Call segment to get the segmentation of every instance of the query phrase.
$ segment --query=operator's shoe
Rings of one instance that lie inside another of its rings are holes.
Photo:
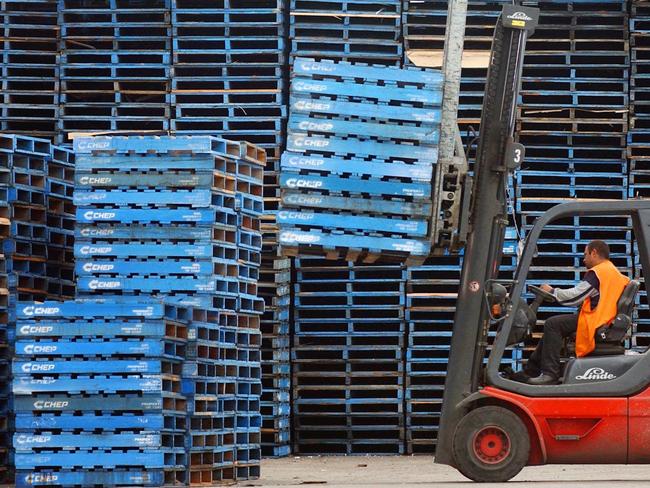
[[[528,379],[527,383],[531,385],[554,385],[558,384],[558,379],[554,375],[543,373],[536,377]]]
[[[526,383],[531,379],[531,377],[527,372],[522,370],[522,371],[517,372],[510,375],[509,379],[513,381],[519,382]]]

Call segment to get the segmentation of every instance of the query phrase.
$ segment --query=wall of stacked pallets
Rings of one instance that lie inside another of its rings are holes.
[[[119,131],[131,133],[170,131],[180,134],[213,134],[252,141],[267,150],[264,197],[266,213],[260,224],[263,240],[260,292],[268,308],[261,320],[263,365],[262,378],[263,448],[269,456],[288,452],[290,407],[294,405],[295,452],[431,452],[434,447],[460,263],[460,257],[432,257],[421,267],[402,268],[400,278],[388,281],[403,291],[400,319],[383,317],[383,331],[365,329],[376,320],[372,311],[362,307],[346,324],[336,317],[330,329],[305,315],[338,311],[343,301],[350,313],[367,292],[349,278],[373,273],[373,266],[300,258],[292,268],[276,255],[278,238],[275,216],[279,199],[279,157],[285,146],[290,66],[298,56],[398,66],[423,63],[435,65],[443,48],[447,1],[354,0],[345,2],[262,0],[255,2],[192,0],[104,0],[93,2],[78,0],[2,1],[3,24],[1,133],[27,133],[67,143],[74,132]],[[647,94],[650,11],[646,1],[528,0],[524,3],[543,8],[540,26],[528,44],[517,129],[520,141],[527,146],[527,161],[511,184],[516,223],[525,234],[538,214],[552,204],[576,198],[625,198],[649,194],[650,129]],[[583,244],[594,237],[604,238],[612,244],[616,264],[631,273],[634,241],[626,218],[601,221],[579,218],[559,223],[543,235],[531,279],[567,285],[577,280]],[[47,224],[51,243],[45,263],[31,259],[20,286],[39,288],[38,270],[44,269],[50,294],[70,295],[72,269],[59,263],[72,261],[72,208],[68,167],[63,165],[51,175],[44,217],[37,215],[43,204],[30,205],[29,213]],[[472,138],[468,127],[478,130],[487,59],[494,23],[504,0],[470,0],[466,34],[467,63],[463,70],[459,123],[466,143]],[[315,377],[309,358],[319,359],[319,343],[341,351],[395,350],[395,359],[380,360],[383,373],[371,381],[364,376],[370,367],[363,360],[323,358],[328,387],[314,390]],[[649,345],[650,323],[646,294],[642,292],[637,330],[631,345],[642,347]],[[42,241],[37,228],[24,245],[36,253]],[[380,405],[374,436],[369,437],[372,404]],[[304,278],[312,268],[321,270],[322,283]],[[511,271],[515,258],[505,256],[504,278]],[[321,309],[305,300],[313,293]],[[542,317],[561,310],[545,307]],[[521,364],[514,351],[510,363]],[[522,352],[525,358],[535,343]]]
[[[60,59],[58,42],[57,11],[57,0],[20,1],[5,0],[1,3],[0,14],[2,21],[2,61],[0,78],[2,83],[0,106],[0,131],[7,133],[21,133],[32,136],[52,138],[56,136],[59,117],[59,81]]]
[[[255,145],[211,137],[104,137],[75,139],[75,195],[69,193],[72,164],[44,140],[1,136],[9,209],[8,223],[15,227],[2,244],[18,272],[8,274],[9,300],[39,300],[7,304],[9,321],[18,319],[11,383],[15,418],[13,442],[17,485],[116,485],[211,484],[225,480],[245,480],[258,477],[261,454],[261,414],[260,320],[264,305],[257,293],[262,244],[261,225],[265,152]],[[37,252],[44,252],[43,264],[63,251],[59,228],[77,236],[74,248],[78,300],[62,302],[42,301],[59,297],[65,289],[19,267],[21,262],[38,263]],[[22,223],[25,211],[48,217],[60,209],[46,198],[60,203],[74,217],[73,203],[77,204],[77,221],[71,225],[58,222],[54,236],[46,226]],[[37,283],[47,282],[47,290],[39,293]]]
[[[2,254],[0,261],[0,340],[2,344],[0,354],[0,480],[10,483],[13,460],[12,439],[15,423],[11,385],[11,369],[16,331],[16,304],[18,300],[61,300],[75,296],[73,253],[75,213],[72,200],[74,157],[70,150],[53,145],[47,140],[21,136],[0,135],[0,219]]]
[[[630,78],[630,94],[629,127],[627,134],[627,152],[629,168],[629,177],[628,194],[629,198],[644,197],[650,196],[650,99],[650,31],[650,6],[647,2],[635,0],[631,2],[629,24],[629,40],[631,61]],[[642,348],[650,346],[650,312],[648,308],[648,295],[644,285],[639,293],[636,323],[636,330],[632,340],[635,347]],[[644,278],[640,270],[640,262],[637,256],[637,244],[633,241],[634,271],[634,276],[643,282]]]
[[[79,209],[78,229],[81,236],[75,246],[79,297],[134,301],[153,296],[164,298],[165,302],[193,308],[188,314],[207,316],[188,327],[187,350],[178,358],[183,360],[180,372],[173,373],[180,393],[187,403],[187,425],[183,443],[174,443],[172,454],[184,459],[169,466],[184,468],[186,478],[178,481],[199,484],[258,477],[261,452],[261,415],[260,317],[264,307],[263,300],[257,296],[262,244],[261,219],[263,208],[262,186],[266,152],[257,146],[208,136],[180,137],[98,137],[76,139],[77,167],[74,199]]]
[[[623,1],[597,3],[593,2],[555,3],[544,6],[539,27],[527,45],[517,131],[519,139],[527,148],[526,161],[517,175],[516,188],[516,207],[524,234],[531,228],[536,217],[555,204],[576,199],[596,198],[618,200],[627,198],[626,132],[628,127],[629,52],[628,47],[628,5]],[[543,233],[538,246],[539,253],[531,268],[530,279],[567,286],[579,279],[584,246],[590,239],[601,238],[611,245],[613,261],[623,271],[631,275],[631,242],[630,223],[628,219],[600,219],[577,217],[555,223]],[[561,308],[548,307],[540,317],[562,312]],[[537,338],[541,336],[541,328],[534,333]]]

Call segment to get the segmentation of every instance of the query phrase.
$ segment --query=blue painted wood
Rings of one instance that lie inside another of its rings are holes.
[[[331,234],[321,233],[314,231],[303,231],[293,228],[288,228],[284,227],[280,229],[279,240],[280,246],[296,247],[303,246],[321,246],[324,248],[339,248],[367,249],[373,251],[386,251],[402,253],[419,256],[425,256],[429,254],[430,246],[430,241],[410,239],[374,237],[343,234]]]
[[[161,470],[151,470],[120,470],[100,471],[96,470],[58,471],[18,471],[15,478],[16,488],[26,488],[45,485],[58,486],[92,486],[96,485],[107,486],[162,486],[165,481],[165,472]]]
[[[76,166],[77,170],[85,171],[100,170],[113,170],[122,172],[126,172],[131,170],[146,171],[186,170],[209,171],[218,170],[222,168],[221,159],[208,156],[208,155],[197,156],[183,155],[166,155],[160,156],[155,154],[149,155],[124,155],[120,154],[113,156],[89,156],[81,154],[76,157]]]
[[[163,416],[155,414],[121,415],[117,416],[111,415],[97,415],[93,414],[75,415],[66,414],[60,415],[54,415],[48,414],[38,415],[19,413],[15,418],[15,426],[17,431],[39,430],[44,431],[56,430],[95,431],[99,428],[103,431],[124,430],[136,430],[152,431],[161,430],[165,427]]]
[[[427,234],[428,226],[426,221],[420,221],[412,219],[407,220],[403,220],[379,217],[305,212],[281,210],[277,213],[276,220],[282,226],[299,226],[320,227],[326,229],[354,229],[362,231],[371,231],[391,233],[402,233],[414,237],[425,237]]]
[[[45,398],[26,396],[19,396],[14,399],[14,409],[17,413],[24,412],[79,412],[83,411],[90,412],[120,412],[124,411],[163,412],[163,399],[160,393],[141,397],[133,395],[109,395],[105,397],[97,396],[88,397],[65,395],[53,395]]]
[[[417,127],[412,125],[402,125],[387,123],[382,124],[373,122],[340,120],[335,118],[317,118],[292,112],[287,129],[295,133],[305,133],[310,132],[330,134],[342,137],[353,136],[373,137],[403,141],[419,141],[423,144],[438,144],[440,135],[438,129],[430,126]]]
[[[75,238],[81,238],[104,239],[126,239],[131,240],[140,239],[171,240],[169,239],[186,240],[211,240],[213,233],[213,227],[209,225],[198,226],[180,225],[171,226],[149,225],[112,225],[108,224],[104,225],[99,225],[77,224],[75,227]]]
[[[329,79],[319,80],[308,78],[294,77],[291,86],[291,91],[295,94],[336,96],[366,98],[382,102],[405,102],[422,104],[430,106],[440,106],[442,102],[442,89],[436,90],[426,90],[413,87],[400,87],[393,85],[380,86],[376,85],[350,82],[342,82]]]
[[[408,183],[364,180],[356,178],[343,178],[335,176],[324,177],[312,175],[296,175],[289,173],[285,173],[280,175],[280,184],[281,188],[286,189],[297,190],[301,189],[311,191],[348,192],[354,194],[383,195],[405,197],[411,197],[416,200],[430,199],[431,193],[431,185],[422,183]]]
[[[287,151],[282,154],[281,161],[281,171],[298,171],[307,170],[340,174],[369,175],[376,178],[393,177],[406,178],[430,182],[433,175],[433,166],[429,164],[413,164],[391,163],[353,159],[348,160],[340,158],[334,158],[316,155],[309,156],[301,154],[292,153]]]
[[[441,88],[443,81],[442,73],[438,71],[415,69],[410,68],[404,69],[395,69],[391,67],[376,67],[340,62],[338,63],[326,60],[318,62],[312,59],[304,58],[295,58],[293,69],[294,76],[311,76],[318,75],[354,79],[358,78],[368,80],[381,81],[404,82],[422,84],[433,87]]]
[[[175,188],[192,187],[211,188],[214,180],[213,176],[210,172],[198,173],[177,173],[173,172],[159,173],[94,173],[78,170],[75,175],[75,188],[80,189],[100,188],[109,187],[150,187]]]
[[[99,209],[77,208],[76,216],[77,222],[84,223],[107,222],[119,222],[123,224],[138,223],[160,223],[164,224],[175,223],[213,224],[218,221],[217,216],[223,212],[223,208],[177,209],[135,209],[131,208],[111,209]]]
[[[301,94],[292,94],[290,98],[290,113],[315,114],[322,114],[340,117],[345,116],[381,120],[402,121],[412,123],[419,123],[423,125],[434,126],[440,124],[441,108],[422,108],[353,102],[336,100],[315,100]]]
[[[178,257],[211,258],[213,255],[213,248],[221,246],[216,244],[212,245],[200,244],[142,244],[138,243],[128,244],[96,244],[98,245],[76,242],[74,249],[75,257],[83,258],[87,258],[91,256],[107,256],[119,258],[136,257]]]
[[[124,276],[141,274],[142,275],[166,275],[175,274],[193,275],[195,276],[216,274],[212,260],[200,260],[193,259],[184,261],[172,260],[164,260],[160,261],[156,260],[145,261],[119,260],[96,260],[77,260],[75,264],[75,272],[78,277],[82,276],[99,275],[120,275]]]
[[[162,278],[158,277],[134,278],[110,277],[106,278],[102,277],[82,276],[77,280],[77,289],[84,292],[113,291],[132,291],[151,292],[156,291],[163,292],[190,292],[213,293],[218,291],[222,286],[226,286],[227,280],[221,280],[213,278],[214,275],[209,275],[196,278],[185,277],[177,278],[166,277]],[[228,289],[223,291],[228,292],[232,291]],[[232,288],[235,286],[231,286],[227,288]]]
[[[239,143],[211,136],[181,136],[177,137],[141,136],[96,136],[75,138],[73,144],[74,151],[78,154],[89,154],[97,152],[126,153],[146,154],[154,153],[186,152],[192,154],[210,154],[215,153],[224,155],[239,155],[240,148]]]
[[[12,364],[12,371],[15,376],[29,374],[69,374],[73,373],[80,374],[116,374],[120,373],[129,374],[157,374],[162,373],[162,365],[160,361],[117,360],[87,361],[80,360],[76,361],[14,361]]]
[[[392,159],[402,161],[411,161],[430,164],[436,164],[438,156],[438,147],[415,146],[368,140],[333,138],[329,138],[296,134],[289,134],[287,142],[287,150],[299,153],[313,152],[320,153],[333,153],[337,155],[350,155],[354,157],[365,155],[381,159]]]
[[[15,453],[15,465],[17,470],[24,469],[33,469],[43,467],[60,467],[64,468],[81,467],[91,467],[114,468],[118,466],[143,466],[147,468],[165,468],[165,453],[161,452],[119,452],[85,451],[34,454]]]
[[[37,356],[48,357],[71,356],[100,356],[123,355],[139,355],[147,357],[160,357],[165,355],[165,344],[155,339],[146,339],[144,340],[125,340],[106,342],[95,342],[90,340],[72,341],[41,341],[37,343],[33,341],[16,341],[15,346],[16,356],[24,356],[33,357]]]
[[[91,318],[98,317],[103,319],[117,317],[142,318],[163,318],[165,311],[162,303],[154,299],[145,299],[137,296],[135,303],[105,301],[107,302],[91,301],[93,302],[73,301],[60,302],[50,301],[39,303],[19,302],[16,311],[18,319],[25,318],[29,319],[38,317],[47,318],[71,318],[84,317]]]
[[[161,376],[150,375],[139,377],[123,376],[117,377],[77,377],[73,378],[67,377],[38,379],[21,377],[14,378],[12,382],[12,390],[14,395],[29,395],[41,393],[75,393],[90,392],[113,393],[119,391],[139,392],[144,393],[154,393],[163,391],[163,382]]]
[[[16,329],[16,337],[20,338],[35,337],[114,337],[118,336],[133,337],[154,337],[161,338],[166,336],[166,327],[164,321],[149,320],[145,322],[141,320],[111,320],[104,322],[100,320],[84,320],[76,318],[69,320],[61,320],[63,319],[33,321],[22,319]]]
[[[99,434],[84,433],[83,435],[75,434],[35,434],[16,433],[13,437],[13,444],[16,452],[20,452],[29,451],[35,449],[51,449],[58,448],[70,450],[93,448],[103,449],[120,448],[137,448],[152,449],[162,447],[162,440],[160,434],[137,434],[125,433],[115,434],[111,433]]]
[[[154,190],[135,191],[121,190],[107,191],[103,190],[81,191],[77,190],[74,194],[73,203],[78,206],[91,205],[123,205],[146,206],[181,205],[189,205],[197,207],[206,207],[212,205],[214,193],[210,190],[198,189],[196,190],[180,190],[176,191]]]

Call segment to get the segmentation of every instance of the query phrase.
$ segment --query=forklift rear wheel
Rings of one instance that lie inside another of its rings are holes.
[[[485,406],[473,410],[461,419],[456,430],[453,443],[453,452],[457,467],[462,474],[473,481],[484,482],[500,482],[507,481],[519,473],[527,463],[530,449],[530,441],[527,429],[519,417],[514,413],[506,408],[495,406]]]

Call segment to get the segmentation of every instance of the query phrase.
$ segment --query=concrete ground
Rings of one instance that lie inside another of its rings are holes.
[[[262,461],[262,475],[261,480],[238,483],[237,487],[272,487],[277,488],[301,486],[305,487],[350,488],[391,488],[395,487],[416,488],[469,486],[474,485],[452,468],[433,464],[433,458],[428,456],[402,457],[294,457]],[[475,485],[480,487],[487,486],[530,487],[535,488],[558,488],[566,486],[571,488],[592,487],[618,488],[623,487],[650,487],[650,466],[624,466],[620,465],[578,466],[561,465],[525,468],[518,476],[508,483]]]

